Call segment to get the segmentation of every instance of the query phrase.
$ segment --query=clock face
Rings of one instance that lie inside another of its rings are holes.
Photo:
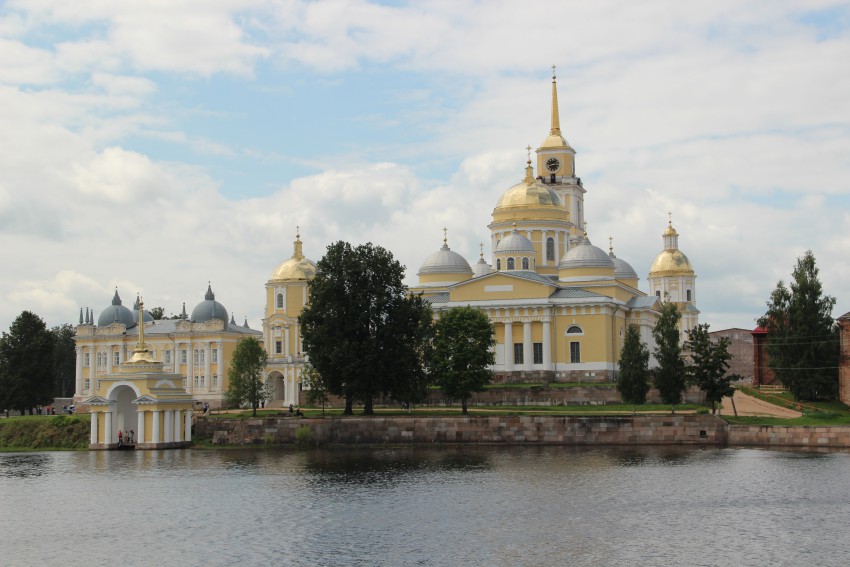
[[[547,169],[551,172],[556,172],[560,167],[560,163],[558,159],[556,158],[550,158],[546,163],[546,165]]]

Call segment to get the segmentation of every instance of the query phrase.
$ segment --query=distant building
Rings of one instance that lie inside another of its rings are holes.
[[[753,338],[753,356],[754,360],[753,373],[753,384],[754,386],[775,384],[776,380],[774,373],[768,366],[767,340],[768,330],[760,326],[754,329],[751,333]]]
[[[837,319],[840,332],[840,348],[839,371],[839,398],[842,403],[850,405],[850,311]]]
[[[728,372],[731,374],[737,374],[749,380],[754,378],[754,364],[753,331],[741,328],[732,328],[715,331],[710,331],[709,335],[712,341],[716,342],[723,337],[729,338],[729,346],[728,350],[732,357],[729,362],[730,366]]]

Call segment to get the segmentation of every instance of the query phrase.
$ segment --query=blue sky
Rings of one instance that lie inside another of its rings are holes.
[[[389,248],[407,267],[411,284],[423,259],[441,245],[445,225],[451,247],[474,263],[500,193],[523,178],[526,144],[536,148],[548,132],[551,64],[557,64],[562,130],[577,152],[577,171],[585,183],[589,237],[604,248],[612,235],[616,254],[634,265],[645,291],[648,266],[660,249],[668,211],[697,273],[697,303],[711,328],[752,327],[777,279],[787,280],[796,258],[809,248],[815,252],[826,292],[837,297],[836,317],[850,310],[850,72],[850,6],[826,0],[689,3],[674,2],[463,1],[403,2],[264,0],[164,0],[145,2],[20,0],[0,4],[0,261],[0,328],[5,329],[23,308],[37,312],[51,325],[76,321],[80,306],[103,310],[117,286],[126,303],[140,291],[148,303],[175,312],[201,301],[208,281],[227,308],[257,328],[262,316],[265,281],[276,266],[291,255],[296,225],[300,226],[306,254],[316,261],[335,240],[371,241]]]

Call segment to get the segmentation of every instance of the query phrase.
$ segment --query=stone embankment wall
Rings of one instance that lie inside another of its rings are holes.
[[[733,425],[728,427],[728,444],[736,446],[767,446],[800,447],[850,448],[850,426],[816,426],[796,427],[774,426],[755,426]]]
[[[623,403],[621,397],[615,387],[609,385],[603,386],[591,386],[584,387],[556,388],[537,387],[515,388],[493,388],[474,393],[468,403],[469,407],[482,406],[546,406],[569,405],[602,405]],[[440,406],[461,405],[457,401],[446,398],[441,390],[430,390],[426,401],[419,406]],[[683,403],[702,403],[702,394],[698,388],[692,387],[683,393]],[[654,387],[648,392],[647,403],[662,403],[660,395]],[[375,400],[375,407],[398,407],[398,403],[391,400]],[[340,398],[331,395],[328,407],[344,407],[344,401]],[[306,392],[302,391],[300,395],[300,404],[307,405]]]
[[[687,414],[635,416],[497,416],[417,417],[413,416],[375,417],[340,417],[320,419],[274,418],[239,420],[198,418],[195,427],[195,439],[210,439],[215,444],[353,444],[516,443],[532,443],[574,445],[685,444],[726,445],[728,425],[716,416]]]

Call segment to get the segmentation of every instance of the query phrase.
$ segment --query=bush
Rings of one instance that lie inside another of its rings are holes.
[[[704,415],[709,414],[709,409],[704,407],[701,407],[697,409],[695,413],[699,415]]]
[[[305,425],[301,425],[296,428],[295,434],[295,439],[296,445],[303,446],[307,446],[310,442],[311,436],[311,432],[309,426]]]

